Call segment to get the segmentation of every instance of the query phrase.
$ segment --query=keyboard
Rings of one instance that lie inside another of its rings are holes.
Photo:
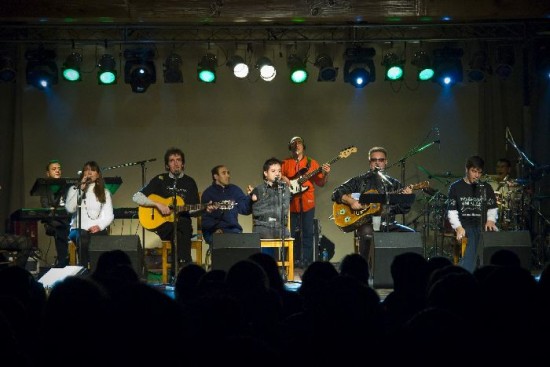
[[[54,210],[47,208],[24,208],[14,211],[10,216],[11,221],[36,221],[53,218],[64,219],[68,219],[71,215],[63,208],[58,208]],[[138,218],[138,207],[122,207],[113,209],[115,219],[129,219]]]

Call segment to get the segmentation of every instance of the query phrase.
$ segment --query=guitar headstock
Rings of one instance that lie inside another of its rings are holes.
[[[357,147],[353,146],[350,146],[350,147],[343,149],[339,154],[339,158],[346,158],[350,156],[352,154],[357,152]]]

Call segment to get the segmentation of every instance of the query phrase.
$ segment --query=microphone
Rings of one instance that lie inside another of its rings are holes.
[[[377,166],[375,169],[375,171],[382,179],[391,185],[392,185],[392,183],[387,176],[383,173],[382,172]]]
[[[81,175],[83,171],[79,170],[78,172],[77,170],[77,175],[80,176]]]

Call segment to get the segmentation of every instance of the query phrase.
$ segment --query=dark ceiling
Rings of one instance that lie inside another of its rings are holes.
[[[0,43],[63,43],[95,43],[102,41],[113,43],[158,43],[225,42],[350,42],[396,40],[459,40],[463,39],[512,40],[523,40],[535,37],[550,37],[550,0],[373,0],[369,1],[349,0],[212,0],[208,1],[194,0],[85,0],[73,1],[51,0],[4,0],[0,12]]]

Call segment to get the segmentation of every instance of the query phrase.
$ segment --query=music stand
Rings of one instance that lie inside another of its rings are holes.
[[[394,205],[403,204],[407,205],[412,206],[415,200],[415,194],[380,194],[366,193],[362,193],[359,198],[359,202],[363,205],[368,204],[380,204],[381,206],[388,205]],[[389,222],[387,217],[386,220],[386,229],[390,228],[389,227]],[[387,211],[385,216],[389,216],[389,211]]]

